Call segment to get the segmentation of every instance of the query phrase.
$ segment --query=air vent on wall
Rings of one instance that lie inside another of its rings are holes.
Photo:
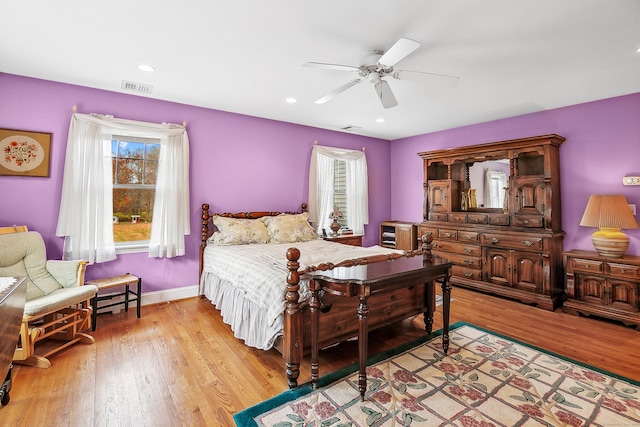
[[[154,86],[145,84],[139,83],[124,80],[123,79],[121,88],[130,91],[141,93],[151,93],[153,87]]]
[[[344,126],[346,127],[341,128],[341,130],[345,130],[346,131],[362,129],[360,126],[350,125]]]

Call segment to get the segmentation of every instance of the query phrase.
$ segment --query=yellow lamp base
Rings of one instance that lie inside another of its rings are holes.
[[[592,242],[594,247],[600,256],[612,258],[620,258],[624,255],[629,246],[629,238],[618,228],[605,228],[603,227],[592,234]]]

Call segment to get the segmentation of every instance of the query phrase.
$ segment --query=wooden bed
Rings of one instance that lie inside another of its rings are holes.
[[[336,263],[320,263],[300,269],[299,259],[301,255],[294,242],[284,255],[282,261],[288,271],[286,279],[286,308],[284,312],[284,325],[281,338],[273,346],[284,356],[289,387],[296,387],[302,356],[311,352],[309,304],[299,301],[300,281],[306,273],[321,270],[329,270],[337,267],[363,265],[375,262],[389,261],[403,257],[421,256],[427,261],[431,261],[431,235],[424,235],[422,248],[418,250],[355,258]],[[427,285],[418,285],[370,297],[368,301],[370,312],[368,321],[370,331],[420,314],[435,311],[435,295],[427,295]],[[358,297],[340,298],[325,294],[321,302],[321,318],[319,336],[319,348],[333,345],[358,335],[358,324],[356,314]],[[202,221],[199,272],[202,278],[204,263],[204,255],[209,239],[215,230],[212,221],[213,216],[242,219],[256,219],[284,214],[297,214],[301,212],[275,212],[259,211],[236,213],[209,213],[209,204],[204,203],[202,207],[201,217]],[[431,314],[431,318],[425,317],[427,333],[431,333],[433,319]],[[306,210],[306,205],[302,204],[302,211]],[[335,246],[340,243],[330,243]]]

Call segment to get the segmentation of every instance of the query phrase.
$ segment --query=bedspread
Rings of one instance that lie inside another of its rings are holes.
[[[222,312],[226,322],[230,324],[234,332],[244,327],[238,323],[259,323],[248,318],[252,314],[246,312],[246,304],[238,304],[238,295],[249,301],[251,306],[261,311],[260,318],[266,322],[265,329],[276,330],[280,328],[282,323],[281,317],[286,307],[286,279],[288,272],[286,265],[286,253],[289,248],[294,247],[299,248],[301,255],[299,261],[301,271],[307,267],[326,262],[338,263],[344,260],[383,254],[403,252],[374,245],[366,248],[340,244],[319,239],[306,242],[275,244],[259,244],[228,246],[207,245],[204,254],[203,277],[201,281],[200,294],[205,294],[211,299],[210,292],[204,289],[205,281],[211,282],[211,276],[215,276],[215,281],[219,287],[226,286],[224,292],[234,301],[233,305],[244,306],[245,311],[241,313]],[[300,301],[306,301],[310,295],[307,281],[300,280]],[[220,294],[222,290],[218,288],[216,298],[221,300]],[[265,345],[258,345],[260,349]],[[248,339],[244,336],[238,338]]]

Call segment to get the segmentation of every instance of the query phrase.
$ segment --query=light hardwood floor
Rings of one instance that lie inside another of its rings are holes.
[[[287,390],[282,358],[275,350],[265,351],[250,349],[234,337],[207,299],[192,298],[163,304],[142,307],[142,319],[135,318],[135,311],[99,317],[95,345],[76,345],[52,358],[52,368],[46,369],[18,366],[14,370],[14,382],[10,403],[0,409],[0,426],[233,426],[234,413]],[[519,303],[454,287],[451,322],[465,321],[632,379],[640,380],[640,332],[617,323],[568,315],[561,311],[549,312]],[[417,319],[370,333],[370,355],[420,336],[423,332],[423,323]],[[321,375],[357,361],[357,342],[353,341],[320,352]],[[307,357],[301,369],[301,383],[309,380],[309,362]],[[439,310],[433,327],[442,327]]]

